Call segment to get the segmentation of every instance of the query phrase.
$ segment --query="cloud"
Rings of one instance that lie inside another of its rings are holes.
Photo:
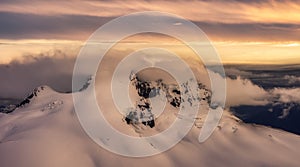
[[[300,24],[290,23],[286,24],[268,23],[259,23],[255,22],[243,23],[226,23],[198,22],[194,23],[199,26],[203,31],[209,35],[209,37],[215,40],[222,40],[226,39],[228,41],[262,41],[266,42],[275,41],[299,41],[300,37]]]
[[[68,53],[63,52],[59,50],[55,50],[55,51],[43,53],[36,55],[26,55],[21,59],[17,59],[8,64],[4,64],[0,65],[0,76],[1,80],[0,97],[11,98],[23,98],[34,88],[41,85],[48,85],[58,91],[62,92],[71,91],[73,67],[75,62],[75,56]],[[230,107],[244,105],[250,105],[255,106],[279,103],[296,103],[300,104],[300,88],[278,88],[264,89],[258,85],[254,84],[250,79],[245,79],[252,74],[232,67],[229,70],[231,74],[237,77],[226,77],[226,88],[227,92],[226,97],[226,107]],[[201,69],[197,74],[202,82],[208,87],[210,83],[205,69]],[[216,83],[223,78],[218,74],[213,72],[213,77]],[[221,101],[224,95],[215,94],[217,100]],[[118,57],[119,51],[115,51],[113,54],[116,59]],[[191,65],[192,68],[197,68],[199,71],[199,64]],[[111,62],[116,60],[108,60],[111,69]]]
[[[251,72],[241,70],[236,68],[230,67],[226,68],[225,67],[225,71],[227,76],[236,78],[237,76],[241,76],[245,77],[243,76],[249,76],[254,74]]]
[[[1,24],[0,31],[0,38],[5,39],[60,39],[85,40],[97,29],[101,26],[114,18],[114,17],[93,16],[85,15],[45,15],[22,13],[0,12],[0,20]],[[300,24],[291,23],[289,24],[261,23],[218,23],[198,21],[193,22],[200,27],[212,40],[243,41],[299,41],[300,37]],[[179,26],[180,24],[176,22],[174,24]],[[273,28],[275,27],[283,27],[281,28]]]
[[[299,82],[300,84],[300,77],[298,77],[291,75],[285,75],[284,78],[286,81],[287,79],[289,84],[294,84]]]
[[[275,100],[284,103],[296,103],[300,104],[300,88],[274,88],[274,89],[270,91],[274,99]]]
[[[276,105],[278,104],[283,105],[287,104],[289,106],[294,103],[300,104],[300,87],[286,88],[276,87],[272,87],[265,89],[258,85],[253,83],[252,81],[246,78],[253,76],[251,73],[252,72],[244,71],[231,67],[226,68],[226,72],[231,74],[226,76],[226,106],[227,108],[245,105],[252,106],[262,106],[271,104],[272,105]],[[282,79],[289,79],[294,82],[294,81],[298,81],[298,78],[294,76],[292,77],[287,75]],[[221,79],[221,75],[214,73],[214,78],[217,82]],[[289,113],[288,112],[290,107],[286,107],[285,114]],[[268,75],[265,73],[258,73],[254,75]],[[222,95],[215,94],[217,96],[222,97]],[[264,80],[264,77],[259,79]],[[277,83],[280,80],[276,80]],[[256,78],[258,77],[253,77]]]
[[[105,17],[85,16],[79,15],[56,15],[52,16],[31,14],[25,14],[6,12],[0,12],[0,20],[1,24],[0,29],[0,38],[5,39],[77,39],[84,40],[88,38],[98,27],[112,19]]]
[[[231,41],[233,40],[244,41],[299,41],[300,37],[300,5],[295,1],[252,1],[254,2],[232,0],[228,1],[185,1],[181,0],[173,1],[160,1],[145,0],[139,1],[135,0],[131,1],[120,1],[116,0],[110,1],[80,1],[76,0],[64,1],[53,0],[39,1],[35,0],[23,1],[16,0],[12,1],[2,0],[0,3],[0,20],[1,24],[0,31],[0,38],[13,39],[27,38],[58,39],[86,39],[96,29],[113,18],[135,12],[139,12],[152,10],[157,11],[162,11],[176,14],[192,21],[205,31],[211,39]]]
[[[11,98],[22,99],[35,88],[42,85],[48,85],[58,91],[62,92],[71,91],[73,66],[75,60],[73,56],[68,56],[64,53],[58,50],[54,51],[37,55],[29,55],[25,56],[22,60],[18,59],[13,61],[9,64],[4,64],[0,65],[0,76],[1,80],[0,93],[0,97],[7,98]]]
[[[44,0],[46,1],[32,0],[25,1],[15,0],[11,1],[5,0],[1,0],[0,11],[49,15],[85,15],[107,17],[114,17],[134,12],[149,11],[163,11],[173,13],[194,21],[201,21],[229,23],[242,23],[257,22],[264,23],[268,22],[285,23],[293,22],[294,23],[299,23],[299,7],[300,9],[299,1],[295,0],[291,1],[285,0],[281,1],[265,0],[257,0],[253,1],[237,0],[222,1],[218,0],[211,1],[201,0],[194,1],[176,0],[130,0],[125,1],[117,0],[103,1],[87,0],[83,1],[75,0],[64,1],[54,0]]]
[[[276,106],[278,105],[283,107],[282,112],[280,116],[278,116],[278,118],[283,119],[289,116],[290,112],[295,109],[296,106],[300,104],[300,88],[275,88],[269,91],[270,97],[270,103],[273,105],[271,106]]]
[[[278,118],[282,119],[286,118],[289,114],[291,110],[295,105],[294,104],[290,104],[290,105],[282,110],[282,116],[281,114]]]
[[[243,105],[250,105],[254,106],[259,105],[265,105],[269,103],[268,99],[269,95],[267,91],[257,85],[253,84],[250,80],[246,79],[242,79],[239,75],[234,79],[227,77],[226,78],[226,108]],[[224,96],[223,94],[219,94],[221,88],[224,89],[223,85],[219,85],[213,93],[213,96],[215,96],[213,100],[217,102],[218,103],[222,103]],[[213,73],[213,78],[214,82],[221,83],[222,83],[223,77],[216,73]]]
[[[246,105],[265,105],[269,103],[270,102],[267,100],[268,94],[269,93],[262,88],[257,85],[253,84],[250,80],[246,79],[242,79],[239,75],[236,79],[233,79],[227,78],[227,102],[226,104],[231,107],[233,106]]]

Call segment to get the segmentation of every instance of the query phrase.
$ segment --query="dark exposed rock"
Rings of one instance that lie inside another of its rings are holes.
[[[143,80],[132,72],[129,78],[132,85],[136,88],[137,92],[140,97],[140,99],[136,105],[136,109],[130,110],[124,120],[129,124],[136,124],[141,123],[152,128],[155,126],[155,121],[154,116],[151,112],[152,107],[148,99],[159,95],[162,90],[165,93],[168,103],[174,107],[179,108],[182,102],[186,101],[191,107],[196,100],[201,101],[206,101],[210,104],[211,92],[207,89],[206,89],[204,85],[198,82],[198,91],[202,89],[203,94],[196,97],[189,95],[189,82],[194,82],[192,79],[182,84],[181,86],[183,90],[181,91],[177,85],[173,84],[166,85],[161,78],[155,81],[149,82]],[[182,93],[185,94],[185,98],[186,99],[182,98]]]
[[[19,104],[16,106],[18,107],[22,106],[31,102],[30,101],[27,97],[26,99],[25,99]]]
[[[180,107],[181,102],[181,98],[178,98],[176,97],[171,99],[173,100],[170,102],[171,105],[177,108]]]
[[[147,125],[152,128],[155,126],[155,121],[153,120],[149,120],[151,121],[144,121],[142,122],[146,127]]]
[[[127,124],[130,124],[131,123],[131,119],[127,117],[125,117],[125,120]]]
[[[10,113],[14,111],[16,107],[17,106],[12,104],[10,105],[6,105],[8,106],[1,105],[0,108],[0,112],[3,113]]]
[[[41,86],[39,87],[34,89],[32,93],[27,96],[23,101],[16,106],[16,108],[21,107],[29,103],[30,103],[30,101],[35,97],[39,95],[37,94],[41,91],[46,89],[46,86]]]
[[[82,86],[83,87],[78,90],[79,92],[87,89],[91,83],[93,79],[93,76],[92,75],[88,77],[86,82],[84,82],[86,83]]]
[[[172,92],[177,94],[180,95],[180,91],[176,89],[175,89],[173,90],[172,91]]]

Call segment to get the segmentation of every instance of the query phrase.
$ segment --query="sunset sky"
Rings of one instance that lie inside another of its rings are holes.
[[[70,55],[76,55],[82,45],[94,31],[102,25],[117,17],[135,12],[152,11],[158,11],[167,12],[181,16],[191,21],[197,25],[205,32],[216,48],[221,58],[224,63],[286,64],[296,64],[300,62],[300,1],[295,0],[289,1],[253,0],[255,1],[238,0],[220,1],[222,0],[206,1],[199,1],[169,0],[163,1],[155,0],[133,0],[127,1],[107,0],[103,1],[89,0],[71,0],[67,1],[53,0],[29,0],[25,1],[19,0],[0,0],[0,64],[8,63],[16,59],[20,60],[25,59],[29,55],[33,55],[37,56],[46,53],[53,52],[53,50],[60,50]]]

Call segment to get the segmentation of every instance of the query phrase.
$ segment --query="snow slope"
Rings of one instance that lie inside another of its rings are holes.
[[[201,111],[196,120],[195,125],[185,138],[173,148],[161,154],[144,158],[132,158],[116,155],[102,148],[96,144],[86,135],[79,122],[73,107],[72,94],[66,94],[58,93],[46,86],[36,88],[36,96],[31,97],[30,102],[18,108],[13,112],[8,114],[0,113],[0,166],[7,167],[64,167],[68,166],[72,167],[127,166],[152,166],[198,166],[212,167],[227,166],[300,166],[300,136],[267,127],[248,124],[242,122],[227,111],[223,115],[218,127],[210,138],[204,143],[200,144],[197,139],[200,132],[201,126],[206,114]],[[126,123],[116,111],[115,120],[115,125],[129,134],[135,134],[138,136],[149,135],[147,131],[155,131],[161,127],[167,126],[162,123],[166,118],[163,113],[159,118],[163,121],[157,123],[155,128],[144,126],[143,131],[138,131],[131,125]],[[168,105],[166,108],[172,110],[172,106]],[[127,145],[123,141],[119,141],[123,145]],[[203,109],[208,106],[202,105]],[[178,115],[173,114],[175,118]]]

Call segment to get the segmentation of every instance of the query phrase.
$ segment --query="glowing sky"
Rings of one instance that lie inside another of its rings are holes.
[[[220,1],[222,0],[205,1],[195,0],[191,1],[177,0],[133,0],[127,1],[107,0],[103,1],[87,0],[82,1],[76,0],[63,1],[57,0],[0,0],[0,63],[7,63],[16,58],[22,58],[26,55],[32,54],[36,55],[56,49],[62,50],[76,55],[84,41],[100,26],[116,17],[135,12],[154,10],[176,14],[190,20],[200,27],[208,36],[212,41],[216,48],[224,63],[252,63],[275,64],[295,64],[300,62],[300,1],[293,0],[289,1],[253,0],[255,1],[237,0]]]

